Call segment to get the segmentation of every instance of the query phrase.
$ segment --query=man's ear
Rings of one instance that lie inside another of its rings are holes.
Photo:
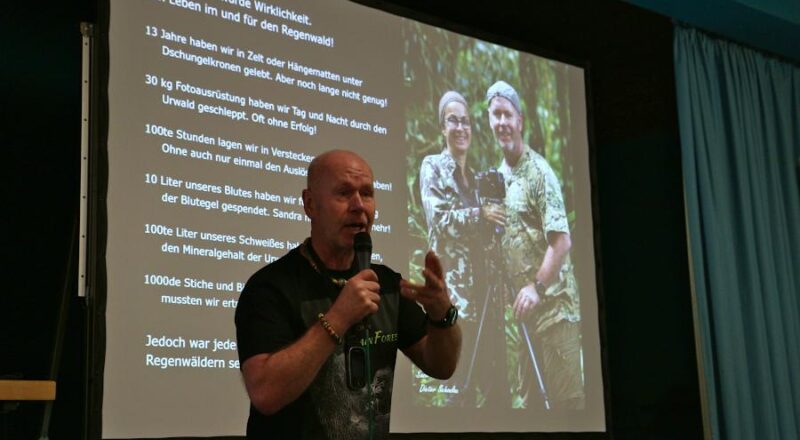
[[[309,189],[304,189],[302,192],[302,197],[304,210],[307,217],[313,218],[313,207],[312,194]]]

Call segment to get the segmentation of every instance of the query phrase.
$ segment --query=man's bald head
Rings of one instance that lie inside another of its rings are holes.
[[[350,267],[353,257],[353,237],[357,232],[370,232],[374,220],[375,204],[373,183],[374,179],[372,171],[364,159],[351,151],[335,150],[318,155],[309,165],[307,177],[307,187],[302,193],[305,212],[311,222],[311,231],[312,245],[327,267],[342,270]]]
[[[314,190],[323,181],[327,173],[340,171],[347,168],[348,164],[357,164],[366,168],[372,176],[372,171],[366,161],[357,154],[351,151],[345,150],[330,150],[315,157],[309,164],[307,176],[307,189]]]

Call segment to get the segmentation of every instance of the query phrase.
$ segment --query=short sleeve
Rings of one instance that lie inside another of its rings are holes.
[[[537,184],[533,195],[535,199],[534,202],[540,211],[542,222],[542,229],[545,233],[552,232],[558,232],[569,233],[569,226],[560,185],[558,179],[552,169],[543,158],[541,163],[536,164],[540,171],[541,180]]]
[[[404,350],[419,341],[427,332],[426,316],[421,307],[416,303],[407,299],[400,294],[399,301],[398,332],[399,333],[398,344],[399,349]]]
[[[290,305],[284,296],[279,293],[277,289],[270,285],[261,283],[257,284],[248,283],[241,295],[235,314],[235,319],[238,351],[240,364],[256,354],[273,353],[292,343],[296,338],[290,319],[292,314]]]

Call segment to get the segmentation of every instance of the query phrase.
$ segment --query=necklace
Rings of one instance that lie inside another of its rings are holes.
[[[316,254],[311,246],[311,240],[309,236],[300,246],[300,252],[314,270],[319,274],[329,279],[338,289],[342,289],[347,282],[347,279],[338,277],[334,277],[326,273],[329,271],[324,265]]]

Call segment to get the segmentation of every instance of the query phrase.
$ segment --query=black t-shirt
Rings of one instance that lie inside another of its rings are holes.
[[[235,315],[239,358],[241,363],[256,354],[276,352],[296,341],[313,325],[320,325],[316,316],[329,310],[339,290],[328,277],[317,272],[301,253],[299,246],[280,259],[256,272],[248,281],[240,297]],[[367,387],[354,391],[347,387],[345,373],[345,359],[343,347],[339,346],[326,362],[310,386],[299,398],[271,416],[263,415],[251,405],[247,429],[247,438],[270,439],[356,439],[367,438],[369,424],[367,407],[368,397]],[[372,265],[381,286],[381,299],[379,312],[369,317],[372,382],[371,387],[375,439],[388,435],[389,416],[394,368],[397,350],[411,346],[422,338],[426,331],[425,314],[417,304],[402,297],[399,292],[400,275],[383,265]],[[351,344],[363,342],[366,338],[352,330],[345,337]]]

